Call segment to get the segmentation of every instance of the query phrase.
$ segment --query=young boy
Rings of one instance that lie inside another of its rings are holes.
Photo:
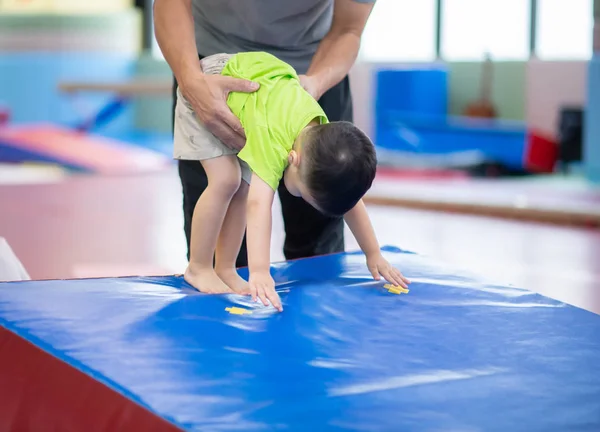
[[[266,307],[270,302],[278,311],[283,310],[270,273],[270,246],[272,205],[275,192],[282,178],[290,193],[305,200],[319,211],[334,216],[343,216],[366,256],[369,269],[376,280],[382,276],[392,284],[406,287],[408,280],[383,258],[364,205],[361,199],[370,187],[375,175],[377,162],[374,146],[365,134],[349,122],[329,122],[321,107],[302,87],[295,71],[291,66],[264,51],[234,54],[218,54],[203,59],[201,63],[204,74],[220,74],[257,82],[261,87],[254,93],[229,93],[227,104],[242,123],[247,138],[245,146],[239,153],[225,146],[199,122],[190,105],[178,90],[175,119],[174,158],[186,160],[199,160],[208,175],[208,186],[196,204],[192,221],[189,265],[184,276],[186,281],[201,292],[251,294],[253,299],[260,298]],[[246,228],[250,276],[248,283],[236,273],[235,263]]]

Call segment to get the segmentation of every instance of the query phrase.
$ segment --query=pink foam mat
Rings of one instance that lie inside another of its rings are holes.
[[[87,134],[52,125],[36,125],[34,126],[25,126],[0,128],[0,142],[5,146],[13,146],[30,153],[34,153],[57,162],[102,174],[111,174],[150,171],[163,169],[172,162],[169,158],[156,152],[140,147],[133,146],[116,140]]]

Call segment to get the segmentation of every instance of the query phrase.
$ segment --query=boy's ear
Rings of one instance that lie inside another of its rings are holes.
[[[295,150],[291,150],[289,154],[288,155],[288,163],[293,166],[298,167],[300,163],[300,156]]]

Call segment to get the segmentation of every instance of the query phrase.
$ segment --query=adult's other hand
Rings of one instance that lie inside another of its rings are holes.
[[[318,83],[315,77],[306,75],[299,75],[299,81],[302,86],[311,96],[317,100],[319,100],[322,95],[321,91],[320,91]]]
[[[250,81],[219,75],[197,75],[192,78],[184,80],[180,83],[180,88],[183,95],[192,106],[198,117],[205,127],[226,145],[233,149],[240,150],[244,147],[246,139],[243,128],[239,120],[231,111],[227,104],[227,98],[230,92],[241,92],[250,93],[258,90],[259,84]]]

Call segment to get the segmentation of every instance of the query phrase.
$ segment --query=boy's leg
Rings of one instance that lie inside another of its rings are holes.
[[[195,160],[178,160],[178,170],[182,188],[183,198],[184,229],[187,245],[187,258],[190,259],[191,236],[191,229],[194,210],[197,201],[208,185],[207,175],[203,167]],[[247,267],[247,257],[246,246],[244,237],[236,262],[236,267]],[[177,91],[178,85],[177,80],[173,76],[172,101],[172,125],[175,125],[175,116],[177,101]],[[205,56],[199,55],[201,61]]]
[[[238,294],[250,294],[248,282],[240,277],[236,270],[238,254],[245,238],[246,222],[246,209],[247,199],[252,173],[248,165],[243,160],[237,159],[240,165],[241,181],[240,187],[232,199],[224,223],[221,233],[218,240],[216,254],[216,272],[223,281]]]
[[[233,292],[217,275],[213,266],[213,260],[219,235],[223,228],[223,222],[232,198],[240,187],[240,169],[236,156],[222,156],[201,161],[208,178],[208,185],[198,200],[195,207],[191,227],[190,261],[184,277],[188,283],[203,292],[216,293],[222,293]]]
[[[244,236],[246,228],[246,207],[249,185],[244,181],[242,181],[238,190],[233,197],[229,205],[217,243],[216,252],[216,261],[215,269],[218,276],[235,292],[239,294],[250,294],[248,282],[241,277],[236,270],[236,262]]]

